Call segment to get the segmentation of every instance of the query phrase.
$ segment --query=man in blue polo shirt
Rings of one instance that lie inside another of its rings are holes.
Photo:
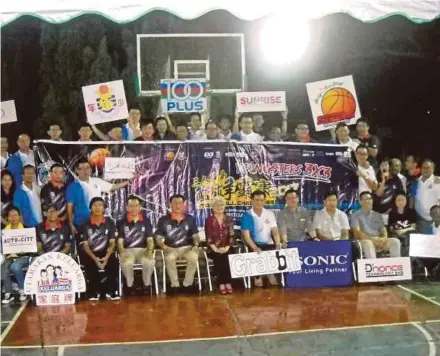
[[[265,199],[265,193],[261,191],[255,191],[251,194],[252,204],[252,208],[243,215],[240,222],[242,234],[247,244],[252,251],[259,253],[264,250],[270,250],[276,248],[280,248],[280,239],[275,216],[271,210],[264,209]],[[263,287],[263,281],[261,277],[255,277],[255,287]],[[277,285],[277,281],[274,275],[268,275],[269,282],[273,285]]]
[[[35,166],[35,160],[33,151],[30,148],[31,141],[29,135],[25,134],[18,135],[17,144],[20,149],[8,158],[7,167],[14,177],[16,188],[20,187],[22,183],[22,172],[24,167],[28,165]]]

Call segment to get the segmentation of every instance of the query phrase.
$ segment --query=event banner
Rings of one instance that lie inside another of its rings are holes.
[[[23,228],[25,229],[20,229],[2,230],[2,242],[3,254],[37,253],[37,248],[36,233],[35,228]]]
[[[25,277],[24,290],[27,295],[36,295],[37,305],[52,305],[75,304],[75,293],[80,292],[85,292],[86,286],[84,275],[78,263],[69,256],[65,254],[57,252],[50,252],[37,257],[30,265]]]
[[[436,258],[440,258],[440,236],[431,235],[415,234],[410,234],[410,243],[409,256],[413,257]]]
[[[264,251],[260,253],[254,252],[239,254],[232,254],[228,256],[232,278],[237,278],[248,277],[271,274],[277,274],[287,272],[300,272],[301,268],[298,250],[297,248],[288,248],[288,249]]]
[[[352,255],[352,247],[350,241],[338,240],[340,241],[318,241],[288,242],[288,248],[293,247],[298,248],[300,256],[301,266],[301,271],[293,273],[286,274],[286,287],[296,288],[313,287],[321,287],[348,286],[353,284]]]
[[[360,283],[379,282],[394,281],[407,280],[411,280],[412,278],[411,262],[410,257],[400,257],[396,258],[387,258],[365,259],[357,259],[358,279]]]
[[[126,189],[115,191],[107,195],[107,213],[117,219],[123,217],[127,194],[136,194],[144,201],[144,210],[154,225],[160,217],[168,212],[170,196],[178,193],[184,195],[187,200],[187,212],[195,217],[200,227],[204,226],[204,221],[211,213],[211,200],[216,195],[224,196],[227,204],[226,211],[237,223],[245,211],[250,208],[252,191],[261,190],[266,194],[266,207],[276,212],[284,206],[284,195],[287,190],[292,188],[298,191],[302,206],[314,210],[322,208],[324,195],[331,189],[339,194],[339,208],[345,211],[353,209],[358,198],[358,180],[355,167],[345,146],[335,145],[283,143],[248,144],[244,143],[220,141],[192,142],[178,142],[174,141],[117,143],[95,142],[88,143],[70,142],[55,142],[42,140],[35,143],[39,183],[48,182],[48,170],[53,163],[58,162],[64,165],[69,176],[69,182],[76,177],[75,166],[79,160],[86,159],[90,162],[94,176],[104,177],[106,157],[135,158],[135,173],[130,185]]]

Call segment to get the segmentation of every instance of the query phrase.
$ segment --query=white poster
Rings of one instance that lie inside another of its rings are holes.
[[[16,111],[15,100],[8,100],[10,101],[5,101],[1,102],[1,117],[0,124],[3,124],[17,121],[17,116]]]
[[[306,84],[307,91],[316,131],[326,130],[336,126],[339,123],[343,122],[349,125],[355,124],[357,120],[361,117],[360,109],[352,75],[348,76],[330,79]]]
[[[164,79],[160,81],[161,101],[162,111],[165,113],[172,113],[197,112],[201,113],[206,111],[207,107],[207,101],[206,96],[207,84],[206,79]]]
[[[287,110],[286,101],[286,96],[285,91],[276,91],[274,92],[268,91],[266,92],[240,92],[236,94],[236,98],[237,106],[236,110],[238,113],[251,112],[283,112]]]
[[[129,179],[133,178],[135,172],[136,160],[134,157],[130,158],[106,157],[105,160],[104,176],[105,180],[120,179]]]
[[[415,234],[410,234],[410,245],[409,256],[414,257],[436,258],[440,258],[440,236],[431,235]]]
[[[3,253],[6,254],[33,253],[37,252],[36,232],[35,228],[27,228],[23,229],[2,230],[2,239]]]
[[[87,116],[87,119],[90,124],[96,124],[109,122],[128,118],[128,110],[124,87],[122,79],[110,82],[91,85],[82,87],[83,94]]]
[[[411,262],[409,257],[400,257],[396,258],[388,258],[366,259],[357,259],[358,279],[360,283],[381,282],[390,281],[411,280],[412,278]]]
[[[300,263],[298,248],[291,248],[287,249],[264,251],[260,253],[252,252],[253,253],[233,254],[229,255],[229,261],[232,278],[240,278],[250,276],[255,276],[288,272],[296,272],[301,271],[301,261]]]
[[[53,305],[74,304],[75,300],[75,293],[80,292],[85,292],[86,288],[86,282],[82,271],[78,263],[69,256],[65,254],[57,252],[50,252],[40,256],[31,263],[26,274],[24,288],[25,293],[29,295],[34,294],[36,297],[37,305]]]

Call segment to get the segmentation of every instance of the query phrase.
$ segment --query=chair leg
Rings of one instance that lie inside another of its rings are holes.
[[[197,260],[197,269],[198,281],[199,291],[203,290],[202,289],[201,284],[200,269],[199,267],[199,263]]]
[[[356,266],[355,262],[352,262],[352,269],[353,273],[354,281],[357,282],[356,267]]]
[[[285,287],[284,273],[281,273],[281,283],[282,287]]]
[[[248,287],[247,281],[246,277],[243,277],[243,281],[245,289],[249,288]],[[239,247],[238,250],[238,254],[242,253],[241,252],[241,247]]]
[[[211,278],[210,269],[208,257],[206,253],[206,251],[203,251],[205,259],[207,272],[209,287],[210,292],[214,291],[213,290],[212,287],[212,283]]]
[[[158,280],[156,267],[155,266],[153,270],[154,276],[154,281],[155,285],[156,295],[159,295],[159,293]]]
[[[120,263],[119,265],[119,272],[118,270],[119,276],[119,296],[122,297],[123,289],[122,283],[123,285],[122,276],[122,268]]]

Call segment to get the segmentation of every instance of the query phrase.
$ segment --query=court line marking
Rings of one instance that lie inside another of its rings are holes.
[[[3,342],[5,338],[16,322],[26,307],[29,301],[29,299],[27,299],[21,306],[18,310],[9,324],[2,334],[0,340],[0,344],[3,344]]]
[[[12,321],[1,321],[2,324],[6,323],[10,323]]]
[[[401,285],[396,285],[401,289],[407,291],[407,292],[417,296],[420,298],[425,300],[439,307],[440,307],[440,303],[436,301],[435,301],[428,297],[409,288],[405,287]]]
[[[422,326],[418,323],[414,322],[413,325],[415,327],[424,335],[428,342],[429,350],[429,356],[436,356],[436,346],[434,341],[430,333]]]
[[[64,356],[64,354],[65,346],[61,346],[58,348],[57,355],[58,356]]]
[[[384,324],[376,324],[330,328],[326,328],[303,330],[298,330],[266,333],[243,335],[225,336],[221,337],[203,338],[180,339],[149,341],[118,342],[100,343],[69,344],[63,345],[54,344],[52,345],[44,345],[44,348],[53,348],[66,347],[71,348],[78,347],[101,346],[126,345],[138,345],[157,344],[174,343],[187,342],[210,341],[240,339],[269,336],[281,335],[298,334],[318,332],[335,331],[351,330],[373,328],[383,328],[396,326],[413,325],[416,323],[425,323],[423,322],[417,322],[411,321],[409,322],[404,322]],[[41,345],[11,346],[2,346],[2,349],[18,349],[22,348],[24,349],[41,348]],[[430,320],[431,323],[438,322],[440,323],[440,320]]]

